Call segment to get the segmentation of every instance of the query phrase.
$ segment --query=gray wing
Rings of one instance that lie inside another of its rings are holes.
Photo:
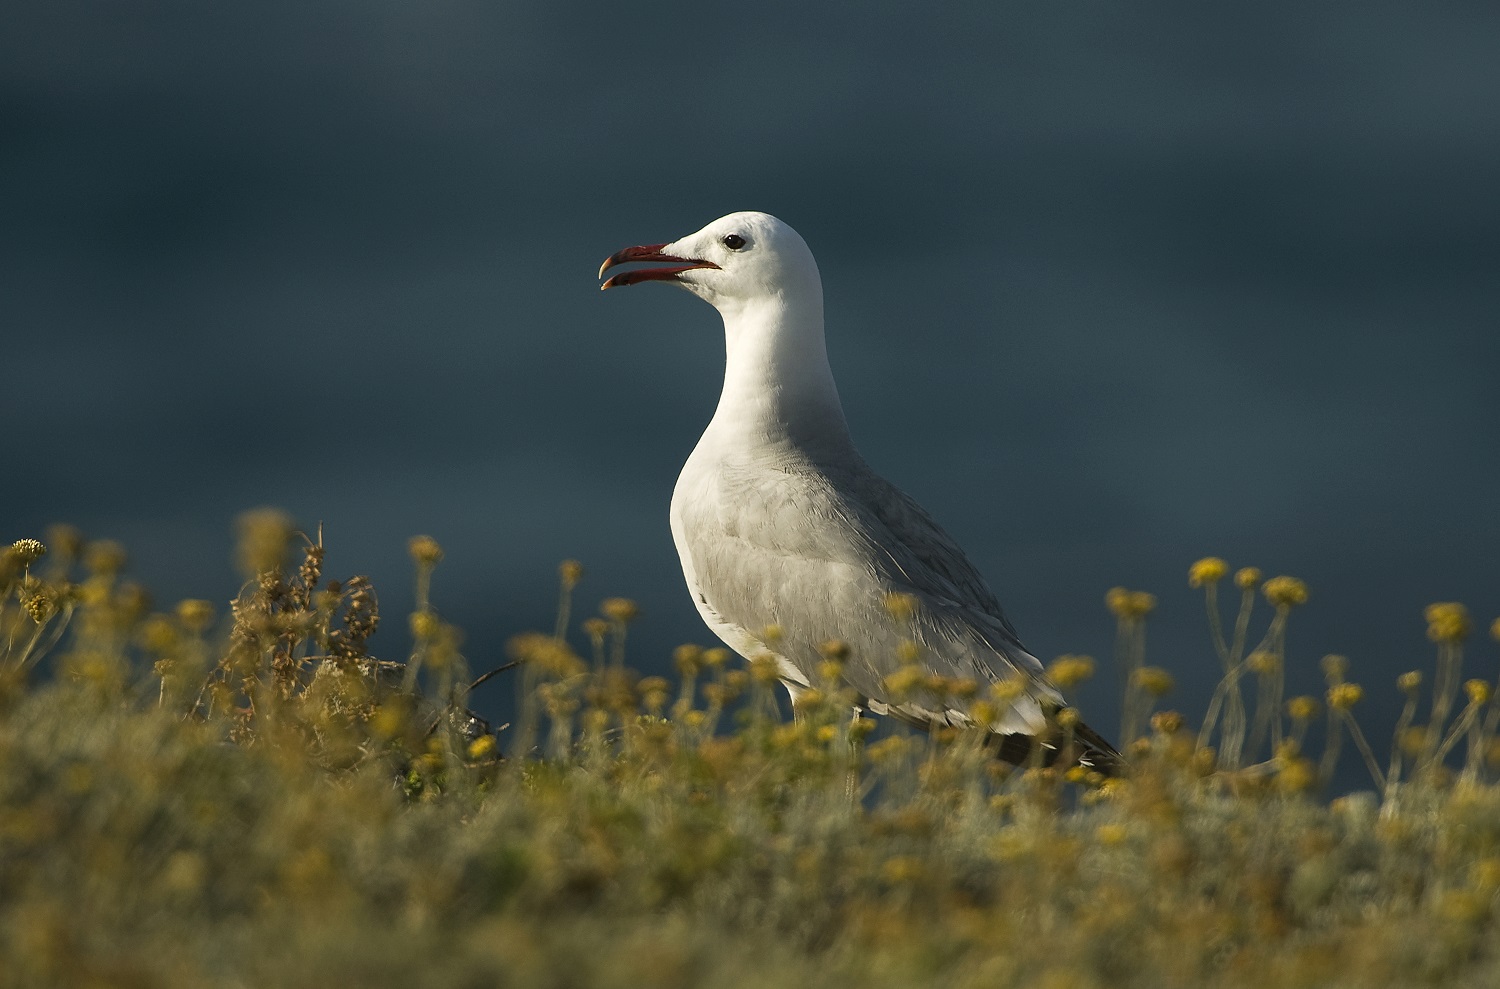
[[[1038,733],[1045,727],[1045,712],[1063,701],[1043,675],[1040,663],[1024,649],[990,589],[956,544],[917,503],[858,461],[828,469],[802,463],[729,462],[708,473],[682,507],[681,525],[702,600],[718,619],[782,658],[813,682],[821,643],[837,638],[850,644],[844,677],[871,701],[871,706],[922,724],[968,722],[968,702],[951,700],[939,710],[912,697],[898,704],[885,687],[885,678],[901,666],[898,654],[902,641],[916,641],[924,668],[947,677],[975,679],[982,687],[997,679],[1019,677],[1028,689],[993,726],[996,731]],[[910,595],[916,610],[909,622],[900,622],[887,611],[886,600],[891,593]],[[766,642],[762,629],[779,625],[780,638]]]

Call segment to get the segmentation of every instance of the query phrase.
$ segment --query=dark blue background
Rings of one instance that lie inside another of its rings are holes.
[[[158,598],[234,595],[228,526],[238,510],[273,503],[326,530],[332,572],[373,574],[394,624],[376,642],[388,654],[404,648],[408,535],[429,531],[448,548],[435,595],[484,667],[511,632],[550,624],[557,561],[584,560],[583,610],[610,594],[640,600],[634,660],[653,667],[677,641],[707,638],[682,588],[665,518],[673,478],[713,409],[723,354],[717,314],[685,294],[653,286],[600,296],[594,268],[619,246],[678,237],[733,209],[769,210],[801,230],[823,266],[831,355],[854,432],[868,459],[924,502],[971,552],[1036,653],[1110,651],[1102,593],[1117,582],[1159,592],[1151,657],[1179,674],[1178,703],[1196,716],[1217,668],[1185,567],[1209,552],[1308,580],[1313,599],[1292,625],[1293,690],[1320,690],[1317,657],[1346,651],[1371,690],[1366,720],[1382,749],[1400,670],[1428,662],[1420,609],[1434,599],[1464,599],[1485,623],[1499,612],[1500,116],[1500,8],[1492,4],[1156,4],[1145,10],[1104,3],[640,5],[363,1],[340,3],[31,4],[10,10],[0,44],[0,290],[4,364],[0,538],[32,535],[56,519],[125,541]],[[1116,724],[1108,666],[1082,700],[1102,728]],[[1468,671],[1493,676],[1497,649],[1481,638]]]

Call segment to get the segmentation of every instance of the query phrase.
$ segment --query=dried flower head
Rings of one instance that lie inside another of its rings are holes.
[[[1262,588],[1262,592],[1269,603],[1278,608],[1288,608],[1304,604],[1308,599],[1308,591],[1305,583],[1297,578],[1286,576],[1279,576],[1268,579]]]
[[[47,550],[46,546],[37,539],[25,538],[14,542],[10,548],[10,553],[15,561],[22,567],[27,567],[46,554]]]
[[[1224,578],[1228,571],[1228,564],[1223,559],[1216,557],[1207,557],[1197,561],[1190,567],[1188,578],[1190,587],[1196,588],[1217,583]]]

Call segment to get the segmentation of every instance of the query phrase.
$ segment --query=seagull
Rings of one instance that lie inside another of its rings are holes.
[[[1037,658],[1026,650],[991,589],[954,540],[915,501],[873,470],[858,453],[851,438],[826,352],[822,284],[816,261],[802,237],[783,221],[761,212],[737,212],[674,242],[624,248],[603,261],[598,277],[619,265],[641,262],[659,265],[617,272],[602,283],[602,290],[656,280],[678,285],[714,306],[722,316],[726,339],[726,370],[717,409],[677,479],[670,507],[671,530],[692,600],[711,631],[747,660],[770,655],[793,701],[820,681],[817,670],[830,640],[848,647],[841,676],[859,694],[858,707],[928,730],[947,726],[985,729],[1002,759],[1018,764],[1066,762],[1113,775],[1123,770],[1121,756],[1102,736],[1074,718],[1067,732],[1057,722],[1065,701]],[[892,690],[893,675],[914,660],[924,676],[981,687],[939,696],[926,689]]]

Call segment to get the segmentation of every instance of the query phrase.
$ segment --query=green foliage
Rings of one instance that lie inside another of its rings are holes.
[[[1130,778],[1105,781],[1079,769],[1003,768],[969,732],[873,739],[867,719],[851,722],[838,670],[848,651],[830,642],[817,686],[799,699],[796,722],[776,718],[774,666],[741,666],[720,649],[679,648],[676,681],[634,675],[621,660],[633,604],[610,598],[601,618],[584,621],[593,654],[585,659],[554,633],[519,636],[511,646],[524,701],[516,729],[495,736],[465,711],[469,682],[455,632],[434,615],[426,595],[441,552],[431,540],[412,541],[419,590],[409,657],[382,663],[366,650],[380,612],[367,581],[325,582],[321,543],[305,540],[296,570],[286,561],[296,539],[284,517],[259,514],[241,532],[247,585],[222,624],[204,601],[153,615],[143,592],[122,582],[118,547],[88,547],[65,530],[0,558],[0,986],[725,986],[780,985],[1098,987],[1494,985],[1497,897],[1500,893],[1500,789],[1490,781],[1490,689],[1467,686],[1468,706],[1453,712],[1464,623],[1448,605],[1431,620],[1440,662],[1428,727],[1414,730],[1418,683],[1402,678],[1411,701],[1394,765],[1376,768],[1379,793],[1316,800],[1329,759],[1304,756],[1302,729],[1325,704],[1280,701],[1281,631],[1306,588],[1256,580],[1276,613],[1259,650],[1214,629],[1227,678],[1199,732],[1173,712],[1150,712],[1171,678],[1142,663],[1149,594],[1111,593],[1123,650],[1125,702],[1141,733],[1129,744]],[[1326,662],[1330,727],[1354,725],[1346,663]],[[912,679],[911,691],[975,691],[977,685]],[[1073,681],[1093,670],[1083,657],[1065,657],[1056,670]],[[1211,590],[1225,568],[1199,565],[1194,582]],[[563,615],[582,569],[563,567]],[[1257,680],[1254,706],[1233,699],[1247,676]],[[47,651],[57,674],[45,681],[31,673]],[[1457,773],[1443,759],[1462,740],[1467,755]]]

